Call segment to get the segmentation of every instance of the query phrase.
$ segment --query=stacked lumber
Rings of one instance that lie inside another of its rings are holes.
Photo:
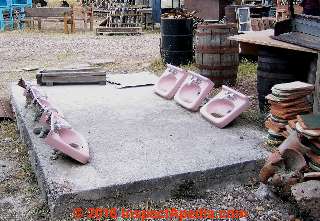
[[[313,114],[310,114],[306,115],[297,115],[296,129],[301,146],[305,147],[308,151],[306,153],[307,160],[310,168],[314,171],[316,172],[320,172],[320,116],[318,113],[317,115]]]
[[[96,35],[141,35],[142,33],[142,27],[98,27],[100,28],[96,28]]]
[[[270,106],[270,114],[265,123],[266,128],[268,128],[269,138],[270,140],[274,140],[281,141],[288,136],[292,129],[295,129],[295,125],[297,121],[297,115],[306,114],[312,112],[312,108],[307,100],[307,96],[312,94],[314,87],[313,85],[306,83],[297,81],[295,82],[273,85],[272,89],[272,94],[269,94],[266,98]]]
[[[77,69],[71,68],[61,69],[57,69],[43,70],[39,71],[37,75],[36,74],[37,82],[39,85],[43,85],[52,86],[56,84],[101,84],[105,85],[106,83],[106,72],[102,71],[98,68],[86,67],[88,68],[81,68]]]

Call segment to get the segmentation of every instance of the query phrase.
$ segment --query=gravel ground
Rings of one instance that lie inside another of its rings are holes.
[[[1,56],[0,69],[0,95],[8,95],[8,83],[23,77],[27,79],[34,79],[35,72],[20,71],[22,68],[34,66],[41,67],[59,67],[76,64],[82,64],[91,59],[101,58],[106,59],[115,59],[115,64],[105,66],[112,73],[127,72],[150,69],[155,70],[161,70],[164,66],[158,67],[159,59],[159,34],[147,34],[142,36],[96,37],[92,33],[68,35],[51,33],[47,34],[36,32],[15,32],[0,33]],[[28,159],[26,146],[21,143],[14,123],[2,122],[0,127],[0,220],[48,220],[48,209],[37,186],[35,177],[31,169]],[[183,194],[177,198],[164,202],[144,202],[139,205],[124,205],[131,209],[160,208],[194,209],[199,208],[222,209],[242,209],[248,211],[250,217],[242,220],[291,220],[290,215],[298,215],[295,206],[274,196],[265,198],[260,198],[255,194],[260,184],[255,180],[245,185],[235,184],[229,184],[209,190],[203,195],[192,194],[192,190],[190,190],[192,196]],[[242,117],[242,121],[251,120],[256,121],[257,117],[255,85],[254,69],[255,65],[245,62],[241,65],[239,81],[237,88],[252,96],[253,106],[247,114]]]

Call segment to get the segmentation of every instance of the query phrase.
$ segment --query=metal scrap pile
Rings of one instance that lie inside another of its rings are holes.
[[[288,137],[290,133],[295,127],[297,120],[297,115],[302,114],[310,113],[312,110],[311,106],[305,97],[312,94],[314,89],[313,85],[297,81],[295,82],[274,85],[272,88],[272,94],[270,94],[266,97],[270,106],[270,114],[265,123],[266,128],[268,129],[269,137],[269,141],[273,142],[278,143],[282,142],[284,138]]]

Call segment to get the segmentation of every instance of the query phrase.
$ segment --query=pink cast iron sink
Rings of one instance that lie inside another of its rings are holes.
[[[163,75],[161,76],[159,80],[155,86],[155,93],[167,99],[172,99],[181,85],[188,75],[186,71],[182,69],[169,64],[167,64],[167,68]]]
[[[191,110],[192,111],[197,111],[199,108],[204,99],[205,99],[212,89],[214,85],[212,81],[207,78],[200,75],[194,72],[189,71],[188,70],[189,76],[182,84],[178,91],[174,97],[174,100],[179,104],[187,109]]]
[[[235,106],[234,105],[231,101],[222,99],[217,99],[213,101],[212,101],[211,105],[208,106],[207,111],[213,116],[217,118],[222,118],[228,114],[233,110]]]
[[[88,144],[83,136],[71,127],[69,123],[63,119],[56,113],[52,113],[51,118],[51,127],[49,133],[45,139],[45,143],[52,147],[52,148],[60,151],[81,163],[86,164],[89,160],[89,151]]]
[[[220,128],[224,128],[226,126],[231,122],[243,112],[248,109],[249,105],[249,98],[246,96],[228,87],[223,85],[222,87],[222,91],[213,98],[205,105],[199,110],[202,116],[211,122],[216,126]]]
[[[42,108],[43,112],[39,120],[42,124],[48,123],[49,118],[52,112],[54,112],[59,115],[59,116],[63,118],[64,117],[61,111],[49,102],[49,100],[41,98],[37,98],[37,102],[40,106]]]

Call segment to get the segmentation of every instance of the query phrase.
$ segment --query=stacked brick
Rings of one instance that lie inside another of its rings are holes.
[[[294,129],[297,121],[297,115],[306,114],[311,112],[312,108],[310,104],[307,100],[307,96],[312,94],[314,89],[313,85],[302,82],[297,81],[295,82],[273,85],[272,89],[272,94],[269,94],[266,98],[270,106],[270,114],[265,123],[265,125],[268,130],[269,135],[269,139],[272,140],[281,142],[284,138],[289,136],[290,132]]]

